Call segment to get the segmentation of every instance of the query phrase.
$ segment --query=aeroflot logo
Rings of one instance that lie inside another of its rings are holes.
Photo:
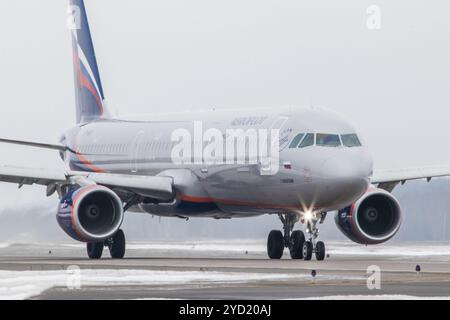
[[[225,131],[214,128],[209,128],[204,131],[202,121],[195,121],[191,131],[183,128],[176,129],[171,136],[171,141],[175,143],[171,151],[171,158],[173,163],[179,165],[183,164],[204,165],[256,165],[261,175],[274,175],[279,171],[280,129],[249,129],[245,130],[241,128],[226,129]]]

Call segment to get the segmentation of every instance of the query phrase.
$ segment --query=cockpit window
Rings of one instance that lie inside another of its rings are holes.
[[[304,135],[305,134],[301,133],[297,135],[296,135],[292,141],[289,146],[289,148],[297,148],[297,147],[299,144]]]
[[[342,143],[343,141],[344,146],[349,147],[358,147],[362,146],[362,145],[357,135],[355,134],[344,134],[346,135],[341,135]]]
[[[317,146],[332,147],[337,147],[341,146],[341,142],[339,136],[340,135],[328,134],[317,134],[316,137],[316,144]]]
[[[300,144],[299,147],[299,148],[303,148],[307,147],[315,145],[314,144],[314,134],[310,133],[308,133]]]

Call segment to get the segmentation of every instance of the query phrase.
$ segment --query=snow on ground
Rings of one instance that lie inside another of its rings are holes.
[[[246,240],[238,241],[240,240],[222,241],[207,241],[202,240],[198,241],[187,241],[173,242],[169,241],[165,242],[136,242],[127,244],[127,250],[138,250],[161,251],[186,251],[209,252],[238,252],[265,253],[267,249],[264,241],[254,240]],[[63,246],[78,248],[84,247],[84,244],[66,244]]]
[[[441,258],[447,256],[450,260],[450,244],[446,243],[390,243],[372,246],[367,246],[361,245],[347,241],[330,241],[326,243],[327,249],[327,253],[334,256],[377,256],[400,257],[429,257],[438,256]],[[135,243],[128,246],[130,250],[186,251],[187,250],[197,252],[222,252],[241,253],[266,254],[266,245],[265,241],[257,240],[251,241],[247,240],[239,241],[234,240],[230,241],[221,241],[173,242]]]
[[[65,287],[70,288],[77,287],[77,283],[82,286],[110,286],[127,285],[131,286],[136,285],[156,286],[165,285],[199,285],[247,283],[259,281],[281,281],[285,280],[294,281],[311,281],[310,275],[293,274],[251,273],[236,273],[189,271],[162,271],[140,270],[110,270],[106,269],[102,270],[75,269],[75,271],[70,272],[66,270],[50,271],[0,271],[0,300],[11,299],[24,299],[38,295],[44,291],[53,287]],[[317,281],[325,280],[346,279],[363,279],[360,277],[347,277],[323,275],[316,278]]]
[[[343,241],[341,242],[330,242],[328,245],[328,253],[337,256],[341,255],[344,256],[374,256],[397,257],[429,257],[438,256],[441,258],[446,258],[450,259],[450,243],[435,243],[431,242],[427,243],[389,243],[371,246],[358,245],[350,242]]]
[[[417,242],[403,243],[390,243],[378,245],[367,246],[361,245],[348,241],[326,241],[327,253],[337,256],[365,256],[420,257],[437,256],[441,257],[448,256],[450,259],[450,243]],[[127,249],[132,250],[167,251],[222,252],[264,254],[266,254],[266,242],[262,240],[255,240],[205,241],[201,240],[199,241],[171,242],[159,242],[139,243],[139,242],[127,244]],[[84,247],[84,244],[66,244],[63,246],[78,248]]]
[[[378,245],[366,246],[357,244],[350,241],[326,241],[327,253],[333,256],[356,256],[377,257],[382,256],[396,258],[413,257],[428,258],[438,257],[444,260],[450,260],[450,243],[420,242],[405,242],[401,243],[393,242]],[[221,240],[173,241],[133,242],[127,243],[127,250],[133,251],[138,254],[147,252],[180,252],[192,254],[198,253],[201,254],[213,253],[219,255],[228,253],[235,255],[245,254],[266,255],[266,243],[264,239],[258,240],[234,240]],[[85,243],[74,243],[44,244],[50,247],[55,247],[79,249],[84,249]],[[0,243],[0,250],[11,248],[16,244],[4,243]]]

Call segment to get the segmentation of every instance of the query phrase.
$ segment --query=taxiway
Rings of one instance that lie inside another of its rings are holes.
[[[158,243],[129,243],[126,260],[111,260],[106,249],[102,260],[87,260],[83,245],[67,243],[59,244],[0,244],[0,299],[241,299],[299,299],[336,298],[340,299],[389,298],[450,298],[450,244],[434,243],[411,243],[389,244],[373,247],[365,247],[346,242],[332,242],[328,244],[329,255],[325,261],[290,260],[286,254],[283,260],[273,261],[266,259],[264,241],[238,241]],[[367,271],[369,266],[376,266],[380,268],[381,289],[371,290],[367,286],[367,279],[371,273]],[[421,271],[415,272],[418,264]],[[311,276],[314,269],[316,276]]]

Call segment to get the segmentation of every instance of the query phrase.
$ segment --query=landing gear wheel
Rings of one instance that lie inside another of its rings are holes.
[[[305,261],[307,261],[311,260],[313,251],[313,245],[311,241],[305,241],[303,247],[303,257]]]
[[[303,247],[305,240],[305,236],[303,232],[299,230],[297,230],[293,232],[292,231],[290,245],[289,249],[291,258],[294,259],[302,259],[303,257]]]
[[[119,229],[109,242],[108,245],[111,257],[114,259],[121,259],[124,257],[126,249],[126,242],[124,232],[120,229]]]
[[[320,241],[316,243],[316,247],[315,251],[316,259],[319,261],[323,261],[325,258],[325,244],[321,241]]]
[[[100,259],[102,255],[104,246],[103,242],[98,242],[94,243],[87,243],[86,249],[87,248],[88,257],[91,259]]]
[[[267,249],[268,255],[270,259],[281,259],[284,249],[284,240],[282,232],[278,230],[272,230],[269,234],[267,244]]]

